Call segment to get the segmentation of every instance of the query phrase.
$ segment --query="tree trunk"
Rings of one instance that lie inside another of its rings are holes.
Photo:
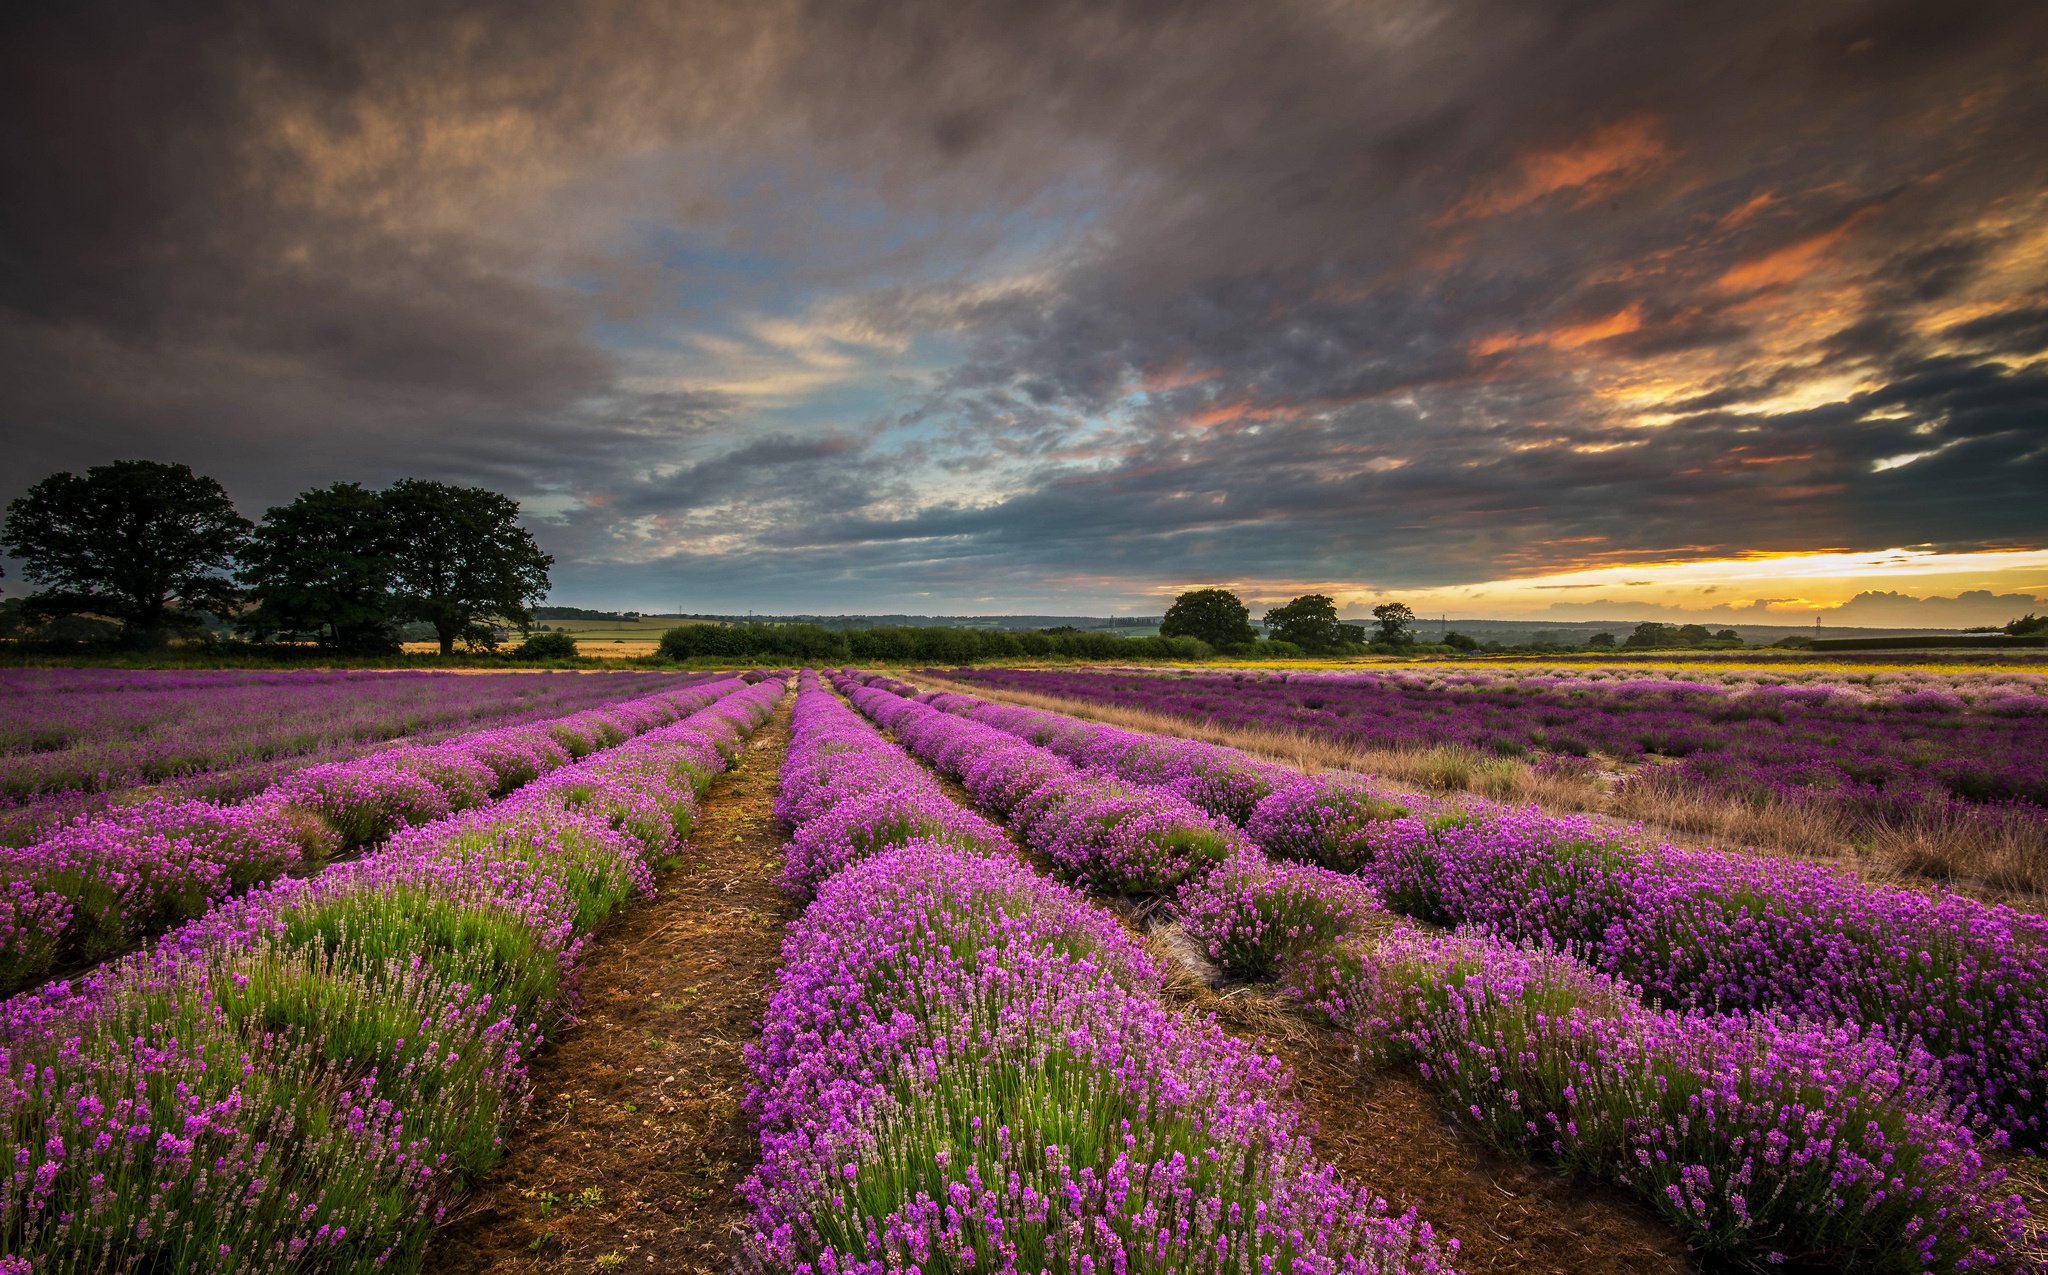
[[[167,607],[161,595],[152,603],[145,599],[133,614],[134,618],[125,623],[121,638],[123,644],[136,649],[153,650],[168,645],[165,620]]]
[[[456,635],[456,629],[451,626],[437,624],[436,630],[440,648],[440,656],[447,657],[452,656]]]

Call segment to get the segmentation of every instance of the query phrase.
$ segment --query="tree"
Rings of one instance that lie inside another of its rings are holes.
[[[1643,648],[1678,645],[1678,630],[1674,626],[1660,622],[1646,621],[1638,624],[1623,644],[1628,648]]]
[[[495,649],[499,637],[486,620],[494,617],[524,628],[532,624],[532,606],[547,594],[552,557],[542,552],[529,532],[517,525],[518,503],[509,497],[480,487],[463,487],[423,480],[405,478],[381,494],[392,527],[396,616],[425,622],[434,628],[442,655],[451,655],[457,639],[472,649]]]
[[[1708,640],[1711,635],[1704,626],[1696,624],[1687,624],[1677,628],[1676,637],[1679,642],[1689,645],[1694,645]]]
[[[1303,595],[1280,607],[1268,610],[1263,617],[1270,638],[1297,646],[1308,653],[1322,653],[1336,648],[1341,642],[1341,626],[1333,599],[1325,595]]]
[[[355,483],[337,483],[300,494],[290,505],[270,508],[243,555],[242,581],[259,603],[236,621],[239,628],[257,638],[313,639],[334,650],[355,653],[397,650],[396,601],[392,592],[397,550],[391,515],[382,496]]]
[[[1416,618],[1414,612],[1405,604],[1398,602],[1387,602],[1373,607],[1373,613],[1377,626],[1375,642],[1390,646],[1406,646],[1414,641],[1413,628]]]
[[[0,538],[0,548],[24,561],[27,579],[46,587],[26,600],[38,614],[53,616],[93,612],[121,622],[123,639],[136,644],[159,644],[171,627],[194,628],[197,614],[231,615],[239,600],[228,574],[252,524],[240,516],[219,483],[182,465],[145,461],[120,461],[88,469],[83,476],[66,472],[47,476],[10,504]]]
[[[2048,616],[2038,616],[2031,613],[2007,622],[2001,631],[2011,636],[2030,636],[2048,632]]]
[[[1456,631],[1448,631],[1443,638],[1443,644],[1459,652],[1472,652],[1479,648],[1479,642],[1472,637]]]
[[[1592,635],[1588,639],[1586,645],[1590,648],[1601,648],[1610,649],[1615,647],[1616,639],[1614,633],[1600,632]]]
[[[1739,633],[1732,629],[1723,629],[1714,632],[1712,636],[1714,640],[1739,643],[1741,639]]]
[[[1250,624],[1248,609],[1233,592],[1219,587],[1180,593],[1166,614],[1159,629],[1161,637],[1194,637],[1218,649],[1254,642],[1255,635]]]

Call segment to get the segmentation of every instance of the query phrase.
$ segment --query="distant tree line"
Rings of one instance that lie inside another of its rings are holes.
[[[640,619],[642,613],[635,611],[609,611],[562,605],[543,605],[532,608],[536,620],[574,620],[596,622],[624,623]]]
[[[963,664],[1009,659],[1058,657],[1099,660],[1154,659],[1200,660],[1216,653],[1209,644],[1188,636],[1122,637],[1112,632],[1071,629],[1010,630],[901,626],[834,631],[815,624],[732,624],[698,623],[669,628],[660,641],[658,655],[671,660],[706,658],[803,662],[858,661]]]
[[[1168,612],[1160,633],[1195,636],[1225,655],[1274,657],[1497,652],[1507,650],[1555,651],[1740,648],[1744,643],[1733,629],[1713,631],[1696,624],[1640,623],[1622,640],[1612,633],[1594,633],[1582,646],[1560,635],[1538,634],[1534,641],[1512,647],[1499,642],[1486,642],[1449,630],[1435,643],[1422,642],[1417,631],[1418,617],[1407,604],[1389,599],[1372,607],[1372,626],[1342,622],[1333,598],[1319,594],[1302,595],[1263,614],[1264,638],[1254,631],[1248,607],[1228,589],[1208,588],[1181,593]]]
[[[150,646],[203,629],[210,617],[254,641],[312,642],[342,654],[394,652],[408,622],[431,629],[445,655],[457,645],[489,650],[499,643],[499,625],[530,626],[533,606],[548,592],[551,559],[517,523],[518,503],[489,489],[405,478],[380,491],[344,481],[308,491],[252,523],[239,514],[221,484],[182,465],[145,461],[123,461],[46,477],[9,505],[0,530],[0,549],[24,562],[26,579],[39,587],[20,607],[30,621],[103,616],[127,645]]]

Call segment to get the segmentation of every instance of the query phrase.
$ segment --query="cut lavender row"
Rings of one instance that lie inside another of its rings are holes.
[[[1868,882],[1843,867],[1781,858],[1653,844],[1637,830],[1469,797],[1452,800],[1417,798],[1340,771],[1308,777],[1222,746],[1128,731],[1038,710],[941,695],[920,697],[931,705],[1044,744],[1079,766],[1165,786],[1234,821],[1267,851],[1366,875],[1392,909],[1432,923],[1477,926],[1507,941],[1553,945],[1680,1007],[1726,1010],[1776,1009],[1861,1024],[1934,1057],[1952,1093],[2031,1150],[2048,1144],[2048,920],[2004,906]]]
[[[200,800],[151,800],[80,817],[25,847],[0,847],[0,995],[19,989],[66,965],[99,960],[194,916],[249,886],[385,839],[399,830],[483,804],[573,760],[689,714],[746,684],[729,678],[583,711],[547,722],[478,731],[433,745],[398,745],[349,761],[311,765],[290,774],[248,802],[232,805]]]
[[[498,1156],[501,1132],[526,1103],[525,1057],[567,1005],[569,980],[583,937],[618,905],[647,891],[652,866],[675,852],[694,815],[695,793],[721,769],[742,735],[768,717],[783,687],[741,686],[687,718],[562,768],[504,801],[404,831],[382,850],[316,877],[264,886],[167,936],[154,952],[117,961],[81,980],[7,1001],[0,1025],[0,1254],[34,1275],[121,1269],[246,1271],[410,1269],[454,1191]]]
[[[814,1274],[910,1270],[1357,1273],[1442,1271],[1455,1244],[1441,1244],[1412,1213],[1400,1217],[1314,1160],[1291,1104],[1275,1099],[1288,1080],[1275,1061],[1163,1007],[1158,970],[1109,915],[1001,853],[1001,834],[945,797],[925,772],[805,674],[778,808],[805,833],[851,808],[868,813],[862,829],[842,818],[833,844],[865,845],[865,855],[812,882],[818,894],[784,944],[785,967],[750,1062],[758,1079],[749,1103],[763,1122],[762,1162],[745,1186],[758,1226],[749,1258],[758,1269]],[[869,781],[918,805],[939,827],[903,831],[885,803],[866,802]]]
[[[1846,1265],[1892,1270],[1970,1270],[1996,1267],[2018,1237],[2024,1212],[2016,1199],[1998,1196],[2004,1174],[1983,1163],[1983,1141],[1953,1112],[1924,1054],[1906,1054],[1864,1029],[1795,1022],[1764,1015],[1719,1016],[1650,1010],[1634,989],[1561,953],[1530,953],[1481,934],[1428,935],[1385,914],[1361,879],[1313,867],[1274,863],[1242,847],[1213,870],[1192,872],[1179,897],[1181,919],[1212,956],[1242,976],[1287,973],[1294,993],[1382,1058],[1409,1058],[1490,1136],[1638,1191],[1703,1249],[1737,1259],[1773,1261],[1822,1253]],[[929,761],[965,778],[989,755],[1022,772],[1036,747],[1000,731],[849,681],[851,697]],[[1006,790],[1013,813],[1060,798]],[[1051,788],[1072,780],[1042,760],[1035,773]],[[1164,807],[1183,799],[1158,788],[1147,790]]]

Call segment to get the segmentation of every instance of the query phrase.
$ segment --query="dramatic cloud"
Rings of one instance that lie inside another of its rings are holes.
[[[2040,547],[2048,442],[2048,10],[2033,2],[1658,6],[1566,0],[1390,3],[603,3],[130,4],[104,0],[10,15],[0,49],[7,198],[0,202],[0,500],[48,472],[130,455],[184,460],[221,478],[252,513],[316,482],[420,475],[489,483],[516,494],[553,552],[563,600],[702,609],[1102,610],[1193,581],[1419,592],[1620,565],[1914,545],[1951,554]],[[1994,581],[1988,607],[2048,586],[2039,573]]]

